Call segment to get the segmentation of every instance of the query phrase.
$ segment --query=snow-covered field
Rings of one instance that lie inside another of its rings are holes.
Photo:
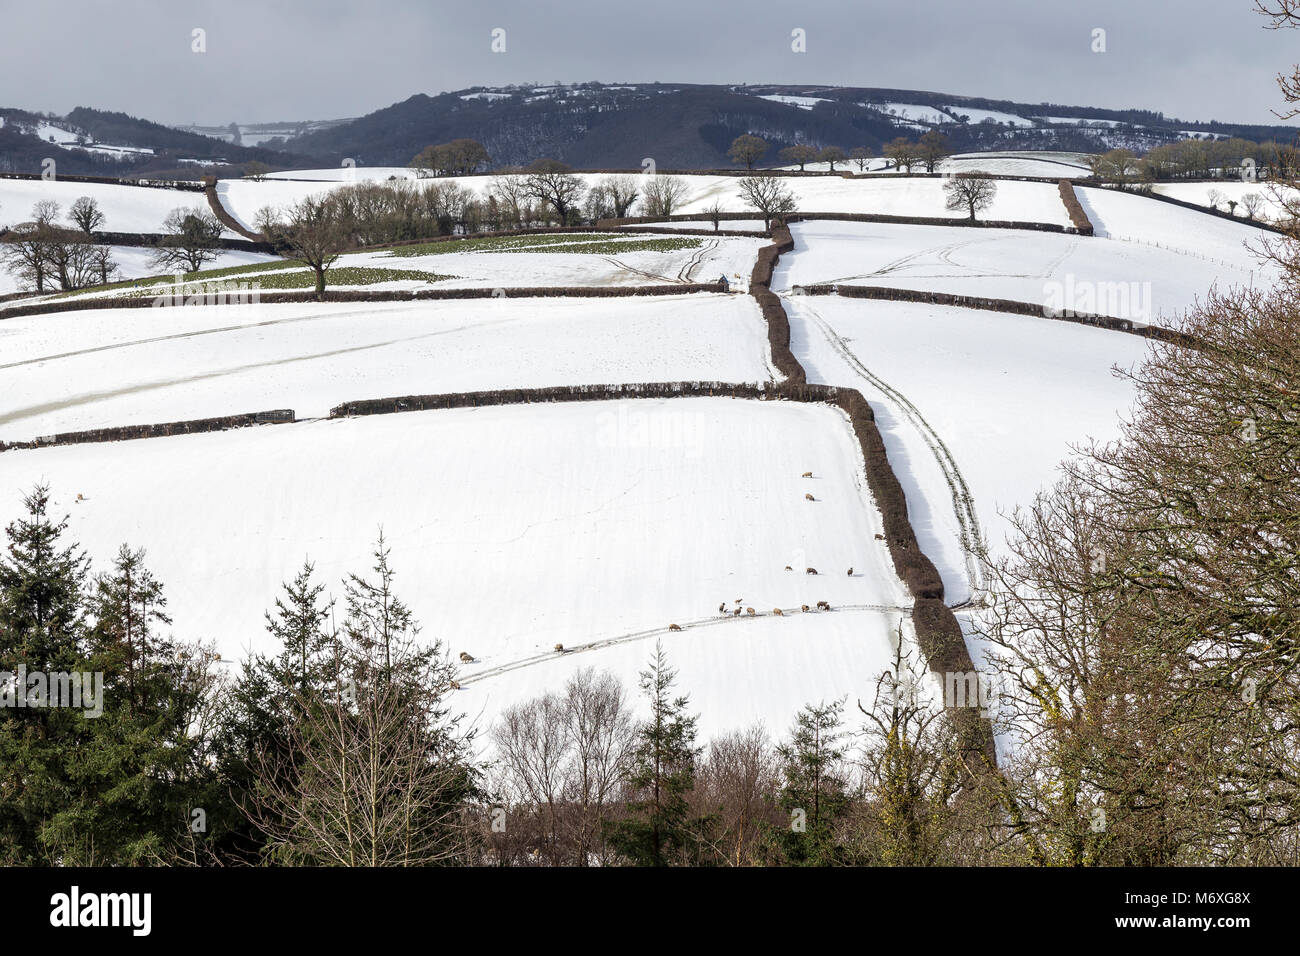
[[[1218,182],[1197,182],[1159,183],[1154,185],[1154,192],[1182,201],[1210,207],[1210,192],[1217,192],[1223,197],[1217,204],[1220,211],[1228,211],[1227,202],[1232,201],[1238,203],[1234,213],[1245,220],[1246,214],[1240,203],[1248,195],[1257,193],[1262,204],[1260,211],[1256,213],[1256,218],[1265,219],[1277,218],[1283,211],[1282,205],[1276,200],[1279,189],[1286,195],[1294,195],[1294,190],[1287,186],[1265,182],[1222,181]]]
[[[511,702],[553,688],[578,666],[612,669],[630,688],[660,636],[701,719],[703,737],[761,720],[779,733],[806,702],[867,695],[889,658],[889,637],[901,623],[909,636],[908,597],[876,535],[882,524],[865,484],[861,456],[845,415],[825,406],[703,398],[462,409],[265,427],[212,434],[0,453],[0,490],[6,515],[18,508],[20,492],[43,480],[54,490],[53,513],[70,513],[70,532],[103,568],[122,541],[147,550],[149,567],[164,581],[177,637],[213,639],[227,661],[269,647],[261,614],[307,557],[337,597],[343,575],[371,568],[370,548],[382,526],[397,574],[395,586],[428,634],[479,659],[464,668],[456,704],[484,723]],[[722,617],[737,599],[763,617]],[[831,613],[799,613],[799,606],[829,600]],[[611,649],[583,652],[583,644],[623,640]],[[556,642],[575,652],[556,655]]]
[[[792,224],[795,250],[782,256],[773,277],[774,290],[818,284],[878,285],[993,297],[1047,304],[1057,302],[1083,312],[1098,312],[1149,324],[1189,308],[1216,281],[1223,288],[1259,282],[1258,263],[1244,250],[1221,245],[1218,252],[1234,260],[1209,261],[1181,248],[1165,248],[1133,242],[1029,231],[822,221]],[[1170,209],[1184,220],[1183,229],[1215,218],[1146,199],[1143,211],[1158,215]],[[1224,221],[1227,230],[1246,230]]]
[[[686,294],[663,297],[441,300],[406,303],[257,304],[84,311],[16,318],[0,321],[0,440],[25,440],[62,431],[189,419],[279,408],[293,408],[300,417],[318,417],[347,400],[512,387],[689,380],[764,381],[777,376],[770,366],[766,327],[752,299],[744,295]]]
[[[210,211],[204,193],[161,188],[56,180],[52,181],[0,179],[0,223],[11,225],[31,220],[32,207],[37,201],[52,200],[61,206],[61,220],[65,221],[72,204],[81,196],[88,196],[96,200],[105,216],[101,229],[106,231],[144,233],[162,233],[164,218],[175,208]],[[237,237],[233,232],[226,231],[226,236]]]
[[[1132,386],[1111,374],[1112,366],[1130,367],[1146,353],[1146,339],[1072,323],[950,307],[797,295],[786,300],[792,324],[792,347],[811,381],[858,387],[873,405],[891,463],[906,491],[910,516],[923,551],[933,559],[943,575],[949,602],[961,602],[970,591],[951,485],[953,469],[943,469],[930,440],[937,439],[948,449],[972,496],[986,542],[995,549],[1004,541],[1009,525],[999,514],[1030,503],[1035,493],[1053,482],[1058,463],[1070,454],[1070,444],[1118,436],[1118,414],[1131,404]]]
[[[1245,223],[1240,224],[1128,193],[1102,187],[1076,187],[1076,194],[1100,237],[1175,251],[1182,255],[1209,263],[1228,263],[1237,268],[1257,266],[1258,260],[1247,244],[1257,244],[1270,235]],[[1213,271],[1207,267],[1203,287],[1208,288],[1212,280]]]
[[[941,172],[966,172],[978,170],[997,175],[1049,177],[1071,179],[1086,177],[1090,174],[1083,155],[1075,153],[1025,151],[1021,153],[1011,152],[997,152],[957,154],[945,159],[939,167]]]
[[[1032,127],[1036,124],[1031,120],[1021,116],[998,111],[987,110],[958,105],[944,107],[948,112],[959,118],[965,117],[968,122],[973,125],[989,121],[998,124],[1004,124],[1012,126]]]

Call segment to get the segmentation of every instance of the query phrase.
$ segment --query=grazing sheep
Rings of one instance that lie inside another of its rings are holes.
[[[817,602],[817,608],[820,610],[831,610],[831,607],[828,602],[823,600]]]
[[[459,682],[454,679],[450,681],[450,685],[451,689],[455,690],[459,690],[461,685],[460,686]]]
[[[554,645],[554,651],[558,653],[564,653],[564,647],[562,643],[558,643]]]
[[[734,609],[733,616],[740,616],[742,612],[741,608],[738,607]]]
[[[786,571],[792,571],[792,567],[788,565],[784,567]]]
[[[802,474],[802,478],[813,478],[813,471],[807,471]]]
[[[784,616],[783,610],[778,607],[773,609],[773,614],[776,616]]]
[[[816,501],[815,497],[810,493],[805,493],[805,499],[809,501]]]
[[[683,629],[678,625],[674,623],[669,625],[669,631],[680,631]]]
[[[753,616],[757,613],[755,611],[752,607],[748,607],[745,609],[748,616]]]
[[[472,655],[467,652],[462,651],[459,655],[460,661],[467,663],[472,662],[476,659]]]
[[[804,612],[809,612],[810,610],[810,606],[806,604],[805,604],[800,608]]]
[[[736,599],[735,599],[734,603],[738,605],[742,603],[743,602],[743,598],[738,598]]]
[[[851,576],[850,577],[854,575],[854,569],[853,567],[849,567],[847,572],[847,576]]]
[[[885,535],[881,533],[876,533],[874,536],[876,540],[885,540]]]
[[[814,575],[818,574],[817,570],[809,566],[806,570],[806,574]]]

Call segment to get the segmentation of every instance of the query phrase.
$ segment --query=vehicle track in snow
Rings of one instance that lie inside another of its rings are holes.
[[[906,420],[921,436],[935,458],[949,488],[955,517],[960,529],[959,536],[963,551],[970,598],[958,606],[979,604],[986,585],[986,569],[979,553],[983,550],[984,540],[972,494],[950,450],[913,403],[904,395],[868,369],[822,316],[801,295],[799,309],[813,321],[832,348],[855,372],[892,401]]]
[[[457,678],[459,684],[463,687],[521,669],[553,661],[576,654],[585,653],[675,633],[670,627],[664,626],[600,639],[581,645],[565,646],[563,651],[550,650],[471,673],[465,673]],[[777,617],[773,612],[759,612],[753,615],[716,614],[709,617],[684,622],[679,625],[682,632],[725,624],[734,624],[755,619]],[[912,606],[868,604],[843,604],[834,606],[833,611],[812,611],[807,613],[822,614],[855,611],[895,613],[906,619],[912,615]],[[797,608],[782,608],[783,616],[793,617],[803,613]]]

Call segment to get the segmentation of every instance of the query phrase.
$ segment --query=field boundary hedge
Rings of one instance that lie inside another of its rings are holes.
[[[806,384],[806,373],[790,348],[791,334],[789,318],[780,299],[770,288],[773,271],[782,253],[793,250],[794,242],[788,228],[783,224],[776,224],[771,231],[773,243],[759,249],[751,275],[749,290],[760,310],[768,327],[769,347],[774,365],[790,384],[801,385]]]
[[[1159,326],[1143,324],[1111,316],[1087,313],[1062,314],[1054,315],[1041,304],[1011,300],[889,287],[842,285],[795,286],[792,295],[839,295],[843,297],[912,302],[959,307],[977,310],[994,311],[1059,321],[1073,322],[1189,346],[1194,344],[1191,338],[1180,332]]]
[[[1081,235],[1094,236],[1095,232],[1094,226],[1080,203],[1072,183],[1065,178],[1058,181],[1058,190],[1067,212],[1076,231]]]
[[[224,226],[249,240],[260,243],[267,243],[267,237],[263,234],[249,230],[226,209],[220,200],[216,187],[218,181],[215,176],[205,175],[202,181],[202,188],[211,211]]]
[[[201,192],[204,188],[201,183],[182,180],[164,180],[89,176],[81,175],[68,175],[58,174],[51,181],[62,181],[168,189],[193,192]],[[31,180],[42,180],[46,178],[43,174],[29,173],[1,172],[0,179]]]
[[[269,304],[330,302],[400,302],[497,298],[606,298],[706,293],[721,293],[725,291],[720,282],[637,286],[469,288],[412,290],[327,290],[321,299],[313,291],[291,292],[275,291],[259,292],[259,302]],[[83,298],[45,302],[0,309],[0,320],[34,315],[103,309],[132,308],[234,307],[247,304],[240,296],[246,296],[252,292],[229,291],[229,301],[221,301],[221,292],[203,295],[212,301],[189,304],[153,305],[159,297],[173,298],[174,294],[161,289],[157,296]],[[256,273],[246,276],[237,276],[211,281],[213,286],[256,279]],[[189,294],[176,294],[185,300],[202,295],[196,291]]]
[[[16,449],[27,449],[74,444],[109,442],[195,433],[222,431],[254,425],[291,423],[298,421],[292,409],[278,409],[258,412],[157,424],[146,424],[57,433],[24,442],[0,442],[0,452]]]

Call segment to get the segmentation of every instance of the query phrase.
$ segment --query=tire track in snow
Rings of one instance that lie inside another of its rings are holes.
[[[463,687],[521,669],[580,653],[585,653],[674,633],[670,627],[659,627],[596,640],[585,644],[565,647],[563,651],[547,651],[458,677],[458,683]],[[754,615],[717,615],[686,622],[680,625],[681,632],[725,624],[732,624],[758,618],[777,617],[773,612],[761,612]],[[810,613],[834,613],[849,611],[896,613],[903,617],[911,617],[913,607],[875,604],[845,604],[836,606],[832,612],[819,611]],[[802,612],[794,608],[782,608],[783,616],[794,616]]]
[[[960,529],[959,537],[963,552],[970,598],[959,606],[979,603],[981,594],[985,590],[986,568],[977,554],[983,547],[984,540],[972,494],[950,450],[909,399],[869,370],[822,316],[804,301],[798,307],[812,319],[834,351],[859,375],[892,400],[904,417],[918,432],[935,457],[950,491],[955,516]]]

